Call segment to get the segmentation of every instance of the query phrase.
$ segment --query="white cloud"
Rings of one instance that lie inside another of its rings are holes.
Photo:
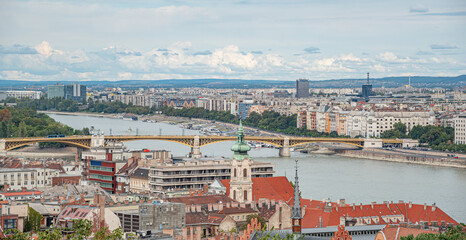
[[[36,46],[35,47],[36,51],[39,53],[48,57],[52,55],[53,54],[63,54],[63,52],[61,51],[55,50],[50,46],[49,42],[45,41],[43,41],[43,42]]]
[[[0,78],[18,80],[96,80],[157,79],[180,78],[184,79],[195,78],[226,78],[291,80],[305,76],[311,76],[314,80],[348,77],[360,77],[364,73],[369,71],[386,76],[395,76],[408,71],[417,72],[423,75],[436,75],[440,70],[460,73],[465,67],[463,62],[441,56],[424,56],[413,53],[414,57],[400,57],[396,52],[385,52],[377,54],[373,57],[364,56],[363,58],[353,53],[343,54],[332,57],[319,57],[315,55],[308,54],[284,57],[271,51],[260,54],[254,54],[235,45],[228,45],[220,48],[199,50],[191,42],[177,42],[166,47],[160,47],[149,50],[129,49],[117,46],[111,46],[95,51],[86,51],[82,49],[78,49],[71,51],[63,51],[52,48],[48,42],[44,41],[33,48],[40,54],[16,54],[0,52]],[[31,47],[21,45],[21,49],[27,49]]]

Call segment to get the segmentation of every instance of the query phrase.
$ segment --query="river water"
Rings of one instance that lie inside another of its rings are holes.
[[[380,161],[336,156],[331,156],[293,152],[291,158],[278,157],[278,149],[264,148],[261,149],[252,149],[249,155],[256,160],[269,162],[275,164],[276,176],[287,176],[289,180],[294,180],[294,160],[299,159],[300,188],[303,197],[318,199],[329,198],[333,201],[344,197],[347,203],[363,203],[404,200],[419,204],[435,204],[459,222],[466,222],[466,169],[453,168]],[[151,123],[109,118],[48,114],[53,118],[58,121],[77,129],[93,126],[107,134],[119,135],[131,135],[137,132],[141,135],[197,135],[199,131],[183,129],[178,126],[165,123]],[[172,151],[174,156],[184,156],[190,151],[190,147],[180,144],[170,142],[152,141],[135,141],[124,143],[130,149],[164,149]],[[201,147],[202,155],[231,158],[232,154],[230,148],[233,142],[222,142]]]

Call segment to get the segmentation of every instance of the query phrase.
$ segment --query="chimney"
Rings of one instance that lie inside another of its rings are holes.
[[[435,211],[436,209],[436,204],[434,202],[432,205],[432,211]]]
[[[213,211],[213,206],[210,202],[208,205],[208,211],[211,212]]]
[[[185,209],[186,207],[185,211],[186,213],[190,213],[190,206],[186,206]]]
[[[424,204],[424,210],[428,209],[427,208],[427,204],[425,202]]]
[[[99,216],[99,227],[102,228],[105,223],[105,196],[99,194],[98,197]],[[100,225],[101,224],[103,225]]]
[[[408,208],[412,208],[412,202],[410,200],[408,207]]]
[[[374,204],[375,206],[376,202],[371,202],[371,208],[374,209]]]
[[[355,209],[355,204],[353,202],[352,206],[353,208],[353,212]]]
[[[361,202],[360,205],[360,209],[363,210],[363,206]]]
[[[206,194],[209,192],[209,189],[207,184],[204,184],[203,187],[203,193]]]

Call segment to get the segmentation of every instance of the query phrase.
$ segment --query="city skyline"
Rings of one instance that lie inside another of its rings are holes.
[[[1,3],[0,48],[0,79],[13,80],[144,80],[209,78],[234,79],[294,80],[300,78],[315,80],[347,78],[362,78],[366,72],[371,72],[371,77],[420,75],[425,76],[453,76],[466,74],[464,31],[460,31],[466,21],[466,3],[459,1],[376,1],[343,2],[339,1],[311,2],[303,1],[258,1],[202,2],[166,1],[102,1],[98,3],[83,1],[78,3],[69,1],[13,1]]]

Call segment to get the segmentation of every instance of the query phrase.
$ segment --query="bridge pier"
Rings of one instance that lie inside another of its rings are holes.
[[[6,156],[7,151],[6,150],[6,140],[4,139],[0,139],[0,156]]]
[[[90,147],[93,148],[100,147],[104,147],[105,143],[105,136],[103,135],[93,135],[91,138]]]
[[[372,148],[381,148],[383,147],[383,143],[382,139],[369,138],[365,138],[364,141],[364,147],[365,149]]]
[[[290,157],[291,155],[289,143],[289,139],[290,138],[286,137],[284,139],[283,145],[279,150],[279,156],[284,157]]]
[[[199,136],[196,135],[193,140],[193,147],[191,148],[191,152],[190,154],[191,158],[196,159],[201,158],[202,155],[200,149],[200,143]]]

